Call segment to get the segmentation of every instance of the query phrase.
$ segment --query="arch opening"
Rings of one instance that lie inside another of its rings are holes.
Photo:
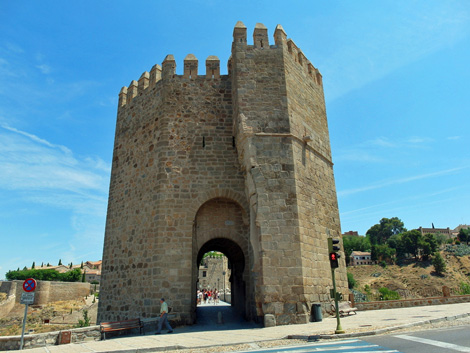
[[[200,315],[203,305],[198,306],[198,290],[206,289],[211,290],[217,289],[219,293],[219,299],[223,301],[223,296],[225,292],[225,298],[237,316],[247,320],[251,320],[249,299],[250,275],[250,249],[248,238],[248,225],[246,221],[246,214],[240,205],[232,200],[224,198],[214,198],[204,203],[199,209],[196,214],[193,231],[193,252],[192,289],[193,322],[199,324],[201,319]],[[213,257],[223,256],[226,260],[217,261],[203,255],[212,252]]]
[[[195,265],[199,268],[196,288],[198,292],[193,297],[195,301],[196,311],[196,324],[202,324],[217,323],[234,324],[247,319],[245,310],[246,306],[246,285],[244,280],[245,262],[245,257],[241,248],[236,243],[229,239],[223,238],[215,238],[205,243],[198,252],[197,260]],[[198,293],[202,294],[202,303],[198,302]],[[213,295],[218,292],[218,301]],[[209,294],[208,300],[203,296]],[[217,316],[223,314],[223,318]],[[204,257],[205,254],[211,255]]]

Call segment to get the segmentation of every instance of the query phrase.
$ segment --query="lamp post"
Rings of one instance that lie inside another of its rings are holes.
[[[224,303],[226,299],[225,296],[225,276],[226,272],[224,271],[222,272],[223,278],[224,296]]]

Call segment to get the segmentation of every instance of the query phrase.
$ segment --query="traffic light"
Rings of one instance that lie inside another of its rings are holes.
[[[328,250],[329,254],[330,266],[332,268],[338,268],[339,266],[338,259],[340,258],[340,254],[336,252],[340,251],[340,247],[336,244],[339,244],[340,240],[336,238],[328,238]]]
[[[331,253],[329,254],[330,266],[332,268],[337,268],[339,267],[338,258],[338,254],[336,253]]]

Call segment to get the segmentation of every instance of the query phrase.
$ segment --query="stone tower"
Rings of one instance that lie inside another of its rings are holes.
[[[198,59],[190,53],[184,60],[184,75],[176,75],[176,62],[172,55],[166,56],[161,67],[157,65],[120,91],[103,258],[103,267],[98,320],[107,321],[138,317],[153,317],[159,314],[159,298],[166,297],[179,323],[190,324],[196,321],[196,295],[199,264],[205,252],[218,250],[227,256],[231,265],[230,280],[233,306],[249,320],[268,320],[278,325],[309,322],[312,302],[323,303],[325,310],[329,305],[329,291],[332,286],[326,238],[330,236],[340,237],[341,233],[321,75],[278,24],[274,34],[274,44],[270,44],[266,27],[257,23],[253,35],[253,45],[247,44],[247,28],[239,21],[234,28],[231,58],[228,63],[228,75],[220,75],[220,61],[215,55],[207,58],[205,75],[198,75]],[[346,293],[347,281],[343,255],[337,274],[339,289]]]

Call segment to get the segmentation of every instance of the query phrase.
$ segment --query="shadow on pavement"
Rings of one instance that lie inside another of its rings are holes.
[[[247,321],[229,304],[221,301],[218,305],[210,304],[203,304],[198,306],[196,312],[197,320],[195,325],[181,327],[176,329],[175,332],[193,332],[202,331],[225,330],[250,329],[251,328],[261,328],[263,325],[248,321]]]

